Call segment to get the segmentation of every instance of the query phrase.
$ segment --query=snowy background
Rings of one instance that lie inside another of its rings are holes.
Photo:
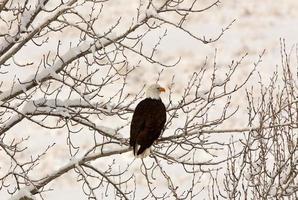
[[[167,87],[171,82],[171,77],[175,75],[175,86],[174,91],[177,96],[182,95],[184,87],[191,74],[199,68],[207,57],[212,61],[216,49],[218,66],[227,66],[233,59],[238,59],[246,53],[249,53],[241,66],[241,71],[238,75],[240,79],[246,77],[259,55],[265,48],[266,52],[258,69],[261,73],[264,81],[268,80],[276,66],[280,64],[280,38],[286,39],[286,43],[289,48],[298,42],[298,0],[265,0],[261,1],[255,0],[246,1],[240,0],[223,0],[220,5],[190,19],[188,26],[194,32],[207,37],[216,36],[224,26],[236,19],[232,26],[219,41],[209,44],[204,44],[184,35],[185,33],[169,28],[158,54],[161,60],[172,63],[181,57],[181,62],[174,68],[166,68],[161,75],[161,84]],[[29,147],[25,153],[31,152],[32,156],[55,142],[57,148],[50,149],[48,157],[36,168],[46,174],[69,162],[67,154],[67,147],[63,148],[66,139],[63,130],[54,132],[29,123],[24,130],[24,122],[13,128],[12,132],[31,136]],[[73,184],[75,180],[73,172],[70,172],[51,182],[49,186],[55,191],[44,193],[44,199],[84,199],[80,184]],[[146,63],[142,64],[128,79],[128,92],[133,94],[139,91],[143,85],[155,81],[162,67]],[[135,15],[138,1],[128,4],[126,0],[111,1],[104,11],[107,15],[102,24],[112,22],[119,16],[123,16],[129,24],[129,17]],[[26,69],[15,71],[9,76],[1,76],[1,80],[6,80],[4,87],[9,85],[15,74],[19,79],[23,79],[36,69]],[[19,61],[26,62],[40,57],[39,52],[30,51],[29,56],[25,48],[23,54],[19,54]],[[239,111],[235,121],[225,125],[230,128],[243,127],[248,122],[236,119],[245,113],[245,109]],[[90,138],[79,135],[72,140],[87,146],[90,142]],[[245,104],[245,98],[244,93],[237,93],[238,97],[233,100],[233,105]],[[160,33],[155,33],[150,35],[147,39],[149,50],[151,42],[157,40]],[[118,160],[133,159],[131,155],[126,154],[113,157]],[[73,36],[71,32],[56,37],[71,41]],[[109,119],[104,124],[114,128],[120,126]],[[7,191],[0,190],[0,197],[4,199],[8,197]],[[55,44],[49,44],[42,48],[55,48]],[[143,184],[141,177],[136,184]],[[183,185],[183,176],[178,178]],[[250,81],[248,85],[253,85],[255,81]],[[114,161],[106,159],[105,163]],[[201,1],[206,4],[211,1]],[[126,27],[125,21],[121,26]],[[32,174],[32,176],[39,176],[39,174]],[[2,168],[6,163],[1,163]],[[128,133],[122,133],[127,137]],[[130,170],[134,170],[133,166]]]

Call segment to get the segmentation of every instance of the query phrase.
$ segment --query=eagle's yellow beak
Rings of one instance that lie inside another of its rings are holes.
[[[158,88],[160,92],[165,92],[166,91],[165,88],[161,87]]]

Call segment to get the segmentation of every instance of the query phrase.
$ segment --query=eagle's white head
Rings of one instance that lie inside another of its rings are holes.
[[[146,91],[146,97],[149,98],[156,99],[160,99],[160,94],[161,92],[165,92],[165,89],[158,84],[152,84],[151,86],[150,84]]]

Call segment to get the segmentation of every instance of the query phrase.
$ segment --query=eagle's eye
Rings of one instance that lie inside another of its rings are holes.
[[[165,89],[162,87],[157,87],[157,90],[160,92],[165,92]]]

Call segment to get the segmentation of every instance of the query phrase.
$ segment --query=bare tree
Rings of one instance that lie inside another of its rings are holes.
[[[135,105],[145,95],[143,82],[132,96],[129,92],[128,80],[143,63],[165,67],[177,67],[180,57],[171,63],[160,60],[157,54],[169,27],[184,32],[186,36],[203,43],[217,42],[233,22],[222,28],[213,39],[198,35],[187,28],[187,20],[192,16],[216,7],[220,1],[210,1],[206,6],[195,0],[136,1],[131,4],[136,8],[131,18],[125,19],[114,15],[108,24],[103,18],[111,15],[109,8],[116,5],[111,0],[80,0],[58,1],[39,0],[33,1],[1,0],[0,5],[0,70],[2,78],[0,100],[1,107],[0,130],[1,163],[0,168],[1,191],[5,191],[15,199],[37,198],[44,199],[44,195],[51,190],[51,182],[62,179],[68,173],[73,183],[81,185],[82,192],[90,199],[114,198],[119,199],[191,199],[208,194],[211,200],[223,197],[233,199],[255,196],[265,199],[269,197],[281,198],[286,195],[295,197],[296,162],[295,158],[296,140],[294,129],[296,125],[296,115],[295,84],[286,51],[283,52],[284,86],[276,91],[277,73],[269,87],[261,86],[261,100],[256,102],[252,91],[247,90],[249,120],[248,127],[241,129],[224,129],[224,123],[237,112],[238,107],[231,107],[232,97],[246,84],[261,61],[262,53],[256,63],[251,65],[251,71],[242,81],[236,77],[245,55],[233,61],[220,72],[216,62],[216,51],[214,58],[205,60],[200,66],[200,70],[192,73],[190,78],[185,84],[183,95],[175,98],[175,76],[172,79],[166,101],[168,119],[162,137],[156,142],[149,158],[143,159],[134,159],[131,155],[128,143],[128,133],[131,116]],[[228,137],[221,140],[217,139],[221,134],[247,132],[239,142]],[[154,44],[147,45],[146,39],[151,33],[158,34],[159,38]],[[63,148],[64,156],[60,158],[54,153]],[[276,163],[267,167],[268,155]],[[38,137],[31,132],[33,126],[40,132]],[[42,149],[34,150],[35,144],[41,142]],[[227,157],[217,156],[218,152],[228,152]],[[56,132],[61,132],[63,141],[55,137]],[[161,72],[157,75],[156,82],[160,81]],[[62,160],[66,162],[57,164],[56,160]],[[220,173],[227,168],[225,176]],[[236,151],[235,145],[242,147]],[[181,176],[185,180],[181,186]]]
[[[285,41],[281,39],[281,67],[277,67],[268,85],[264,84],[264,80],[259,76],[259,85],[247,90],[248,110],[249,120],[248,122],[249,130],[245,129],[238,131],[246,133],[240,140],[231,140],[228,157],[231,158],[226,164],[226,172],[224,176],[224,187],[218,187],[218,179],[214,178],[214,186],[219,189],[213,194],[220,198],[231,199],[297,199],[297,96],[297,81],[293,74],[297,74],[297,68],[289,61],[297,59],[297,46],[293,46],[289,54],[285,45]]]

